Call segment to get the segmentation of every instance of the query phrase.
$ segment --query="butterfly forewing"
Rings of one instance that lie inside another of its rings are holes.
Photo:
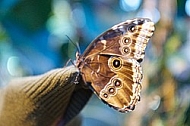
[[[88,47],[85,51],[77,60],[76,66],[78,67],[83,79],[95,93],[101,99],[106,103],[121,112],[126,112],[130,111],[134,109],[136,104],[140,99],[140,95],[142,79],[143,74],[142,73],[142,69],[140,63],[143,59],[145,54],[145,50],[146,46],[154,31],[154,23],[148,19],[142,18],[137,18],[139,19],[128,20],[112,27],[112,28],[108,30],[95,39]]]

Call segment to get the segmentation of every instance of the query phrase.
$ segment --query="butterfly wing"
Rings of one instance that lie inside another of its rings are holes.
[[[154,23],[149,20],[149,19],[144,18],[140,18],[138,19],[128,20],[119,24],[116,25],[99,36],[90,44],[81,57],[85,57],[85,59],[91,58],[95,55],[100,54],[104,54],[122,56],[126,56],[129,58],[133,58],[139,61],[142,61],[144,57],[146,45],[153,34],[154,28]]]
[[[139,63],[144,59],[145,49],[149,39],[152,35],[154,30],[154,23],[147,19],[134,19],[132,20],[128,20],[112,27],[112,28],[102,34],[94,40],[80,57],[77,61],[77,65],[82,75],[83,79],[91,88],[104,102],[118,110],[122,112],[125,112],[133,110],[136,104],[140,99],[140,95],[142,76],[142,69]]]

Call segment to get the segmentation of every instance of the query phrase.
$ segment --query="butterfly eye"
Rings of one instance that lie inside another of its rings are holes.
[[[114,85],[117,87],[120,87],[121,85],[121,81],[117,79],[114,81]]]
[[[136,30],[135,27],[136,26],[130,26],[129,29],[130,32],[134,32]]]
[[[113,61],[113,66],[116,68],[120,67],[121,63],[120,64],[120,60],[116,59]]]
[[[108,94],[106,93],[103,94],[104,98],[108,98]]]
[[[124,47],[123,50],[124,55],[125,54],[129,54],[130,53],[130,49],[128,47]]]
[[[114,94],[115,93],[115,89],[111,87],[109,90],[110,95],[111,94]]]
[[[124,37],[122,42],[124,43],[122,44],[127,44],[127,45],[131,43],[131,38],[129,37]]]
[[[108,65],[110,69],[116,71],[120,70],[121,66],[122,68],[123,63],[122,59],[118,57],[113,57],[115,56],[111,57],[110,57],[108,61]]]

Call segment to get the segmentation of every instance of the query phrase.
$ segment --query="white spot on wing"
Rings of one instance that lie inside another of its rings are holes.
[[[105,40],[101,40],[101,44],[102,42],[104,46],[103,45],[103,49],[106,49],[106,45],[107,41]]]
[[[101,68],[100,64],[97,70],[97,73],[101,72],[100,71],[100,66]],[[99,54],[97,57],[98,63],[100,59],[100,58]]]

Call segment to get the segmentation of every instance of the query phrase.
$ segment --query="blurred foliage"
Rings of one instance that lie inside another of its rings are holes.
[[[10,1],[2,0],[0,3],[0,75],[0,86],[5,86],[7,81],[13,77],[40,74],[54,68],[61,67],[70,59],[75,59],[75,53],[77,48],[66,36],[67,34],[73,42],[79,42],[82,52],[90,42],[102,32],[115,24],[130,18],[141,17],[147,17],[152,19],[156,25],[156,30],[146,50],[146,56],[143,64],[144,73],[142,97],[134,112],[123,114],[111,109],[94,96],[82,112],[83,118],[83,126],[93,125],[114,126],[134,125],[135,126],[186,126],[190,125],[190,100],[189,96],[190,92],[190,54],[189,50],[190,46],[190,17],[188,8],[185,8],[186,4],[190,3],[189,0],[142,0],[87,0],[14,0]]]
[[[19,1],[7,11],[6,15],[4,15],[5,20],[7,20],[11,22],[13,22],[20,27],[22,27],[26,29],[28,31],[33,32],[37,30],[45,24],[50,15],[51,9],[51,0],[21,0]]]

